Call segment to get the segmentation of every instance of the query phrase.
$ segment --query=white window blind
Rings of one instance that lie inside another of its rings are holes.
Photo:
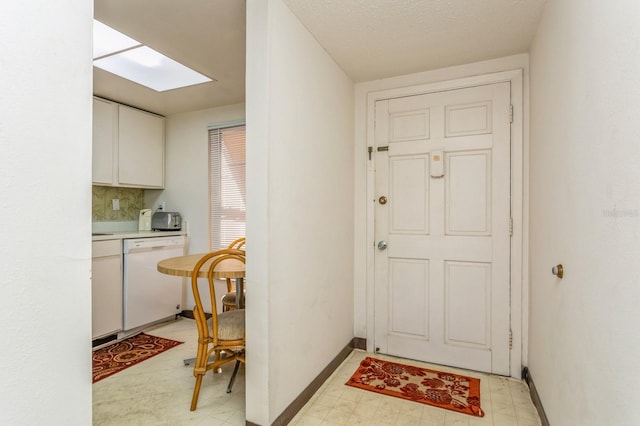
[[[245,125],[236,125],[235,126],[214,128],[209,128],[210,176],[210,235],[211,250],[216,250],[227,247],[234,240],[245,235],[246,200],[245,169]]]

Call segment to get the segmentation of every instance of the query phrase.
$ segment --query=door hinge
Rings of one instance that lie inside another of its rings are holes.
[[[367,147],[368,157],[369,160],[371,160],[371,156],[373,151],[373,147],[372,146],[368,146],[370,147]]]
[[[513,347],[513,334],[511,329],[509,332],[509,349],[512,349]]]
[[[511,104],[509,109],[509,113],[510,123],[513,123],[513,118],[514,112],[513,105]]]
[[[512,236],[513,236],[513,219],[514,218],[510,217],[509,222],[509,235]]]

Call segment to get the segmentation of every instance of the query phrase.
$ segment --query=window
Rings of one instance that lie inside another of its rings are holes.
[[[210,181],[210,241],[211,251],[226,247],[237,238],[245,236],[246,199],[245,170],[245,124],[240,125],[236,124],[215,127],[209,129]]]

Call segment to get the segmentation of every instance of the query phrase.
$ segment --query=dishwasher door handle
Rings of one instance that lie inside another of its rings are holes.
[[[147,253],[152,251],[180,249],[184,247],[183,245],[178,246],[172,245],[164,245],[160,246],[143,246],[139,247],[131,246],[124,250],[124,254],[128,254]]]

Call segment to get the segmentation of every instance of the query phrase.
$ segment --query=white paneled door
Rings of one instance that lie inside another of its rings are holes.
[[[377,101],[375,105],[375,347],[379,352],[424,361],[505,375],[509,375],[510,271],[510,83],[501,83]]]

